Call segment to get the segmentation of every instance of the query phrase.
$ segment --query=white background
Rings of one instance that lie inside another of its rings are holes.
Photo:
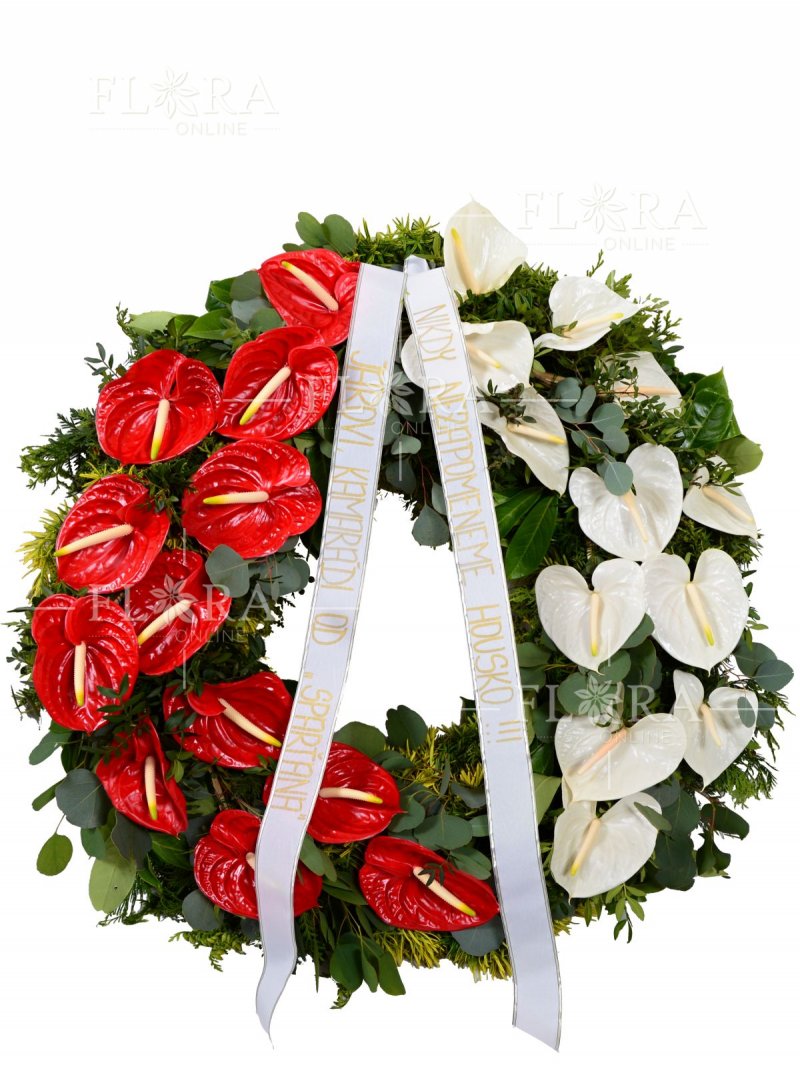
[[[3,603],[17,605],[25,594],[13,550],[50,500],[26,489],[15,467],[18,450],[52,428],[56,411],[94,401],[94,386],[81,361],[99,340],[122,355],[113,309],[200,311],[208,281],[256,266],[290,239],[297,210],[337,212],[377,227],[399,214],[429,215],[440,223],[473,194],[529,242],[531,259],[580,273],[605,246],[609,265],[635,274],[635,292],[667,295],[683,318],[684,367],[711,372],[724,364],[745,432],[764,443],[767,461],[747,482],[747,494],[767,537],[754,596],[779,655],[798,661],[795,555],[797,329],[796,18],[790,3],[670,4],[338,3],[6,4],[2,104],[5,149],[3,301]],[[329,1065],[556,1061],[555,1054],[510,1029],[511,985],[473,981],[445,965],[435,973],[403,972],[409,995],[400,1000],[359,992],[345,1013],[330,1012],[328,983],[317,997],[306,968],[291,983],[273,1029],[278,1051],[270,1050],[252,1009],[260,958],[233,959],[218,976],[190,946],[167,944],[167,926],[99,929],[85,890],[90,862],[77,852],[67,873],[52,881],[35,873],[35,854],[58,820],[53,804],[37,815],[28,802],[57,776],[55,765],[26,766],[37,730],[19,721],[7,696],[2,724],[2,969],[6,1052],[33,1064],[189,1062],[204,1067],[233,1058],[290,1067],[301,1055]],[[666,893],[652,900],[631,946],[612,942],[610,921],[559,939],[564,988],[563,1066],[748,1058],[785,1063],[796,1025],[798,729],[789,721],[776,798],[751,811],[752,835],[733,849],[732,880],[701,881],[690,894]],[[345,714],[379,721],[388,706],[405,701],[439,722],[453,718],[469,682],[452,559],[415,546],[400,508],[390,501],[381,507]],[[198,116],[168,115],[154,88],[170,69],[185,82]],[[302,636],[301,613],[275,644],[272,664],[290,677],[296,673]],[[598,195],[619,209],[582,221]]]

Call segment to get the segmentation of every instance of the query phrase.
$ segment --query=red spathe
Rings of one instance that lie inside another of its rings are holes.
[[[346,261],[334,251],[325,249],[310,249],[279,254],[265,261],[258,272],[266,295],[288,326],[307,326],[316,330],[324,344],[335,345],[345,340],[349,332],[360,263]],[[334,310],[329,309],[296,274],[286,268],[283,263],[290,263],[308,275],[332,296],[339,307]]]

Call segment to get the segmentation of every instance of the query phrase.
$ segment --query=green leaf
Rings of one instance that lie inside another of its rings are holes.
[[[54,876],[59,874],[66,868],[70,861],[73,853],[73,846],[71,840],[66,836],[55,833],[43,845],[37,857],[37,870],[42,874],[48,876]]]
[[[606,461],[603,471],[603,478],[606,488],[615,495],[621,496],[630,491],[633,483],[633,471],[627,463],[615,460]]]
[[[391,447],[391,452],[394,456],[402,454],[409,455],[417,454],[421,450],[422,444],[421,439],[405,434],[400,434],[394,441]]]
[[[250,575],[248,563],[232,548],[224,544],[219,544],[209,555],[206,560],[205,567],[207,575],[213,585],[228,595],[234,597],[244,596],[250,589]]]
[[[96,859],[103,859],[106,854],[106,846],[107,834],[98,828],[89,828],[80,830],[81,843],[87,855]]]
[[[582,389],[578,380],[574,378],[565,378],[556,384],[552,394],[559,404],[565,407],[574,407],[581,400]]]
[[[763,457],[761,446],[741,434],[729,438],[718,445],[717,452],[733,470],[738,475],[742,475],[757,469]]]
[[[724,394],[709,388],[701,388],[694,393],[688,407],[684,436],[688,448],[709,449],[718,446],[728,435],[733,415],[732,401]]]
[[[362,955],[359,941],[354,934],[348,933],[342,936],[331,955],[330,969],[331,977],[339,984],[351,992],[357,990],[363,981],[362,964]]]
[[[219,929],[221,925],[221,919],[212,902],[198,890],[193,890],[183,899],[182,910],[185,919],[193,930],[213,931]]]
[[[34,811],[40,811],[55,798],[56,793],[57,783],[47,788],[34,799],[31,805]]]
[[[230,312],[225,308],[211,311],[197,318],[194,322],[185,332],[185,337],[213,340],[223,339],[230,328]]]
[[[630,446],[630,441],[627,433],[623,430],[615,428],[608,428],[603,435],[603,442],[611,452],[620,453],[626,452]]]
[[[451,933],[454,939],[464,951],[473,956],[483,956],[497,949],[503,944],[505,937],[504,927],[498,915],[486,923],[464,930],[458,930]]]
[[[388,952],[384,952],[380,957],[378,963],[378,975],[380,987],[384,992],[391,996],[405,995],[405,988],[394,960]]]
[[[260,277],[257,271],[252,270],[232,279],[230,283],[230,287],[229,291],[231,300],[243,301],[247,301],[258,298],[263,298],[264,292]]]
[[[132,821],[121,813],[117,811],[114,828],[111,833],[111,840],[124,858],[135,860],[138,866],[142,866],[146,856],[151,848],[151,835],[147,830]]]
[[[430,506],[425,504],[414,522],[412,528],[412,535],[417,542],[423,546],[434,547],[446,544],[450,541],[450,534],[448,525],[444,518]]]
[[[431,504],[436,511],[443,515],[447,514],[446,500],[442,486],[438,483],[432,483],[430,495]]]
[[[187,843],[183,833],[177,837],[161,833],[153,833],[151,837],[153,851],[162,862],[180,869],[191,870],[192,866]]]
[[[328,242],[336,251],[345,256],[353,252],[355,248],[356,239],[353,227],[346,219],[337,214],[326,215],[322,225],[328,237]]]
[[[469,844],[473,837],[473,831],[470,821],[456,816],[450,815],[442,808],[437,814],[426,817],[415,831],[414,836],[420,844],[430,848],[457,849]]]
[[[592,423],[602,434],[609,430],[617,429],[621,429],[625,420],[625,415],[624,411],[620,405],[616,403],[606,403],[597,408],[592,417]]]
[[[152,311],[131,316],[130,321],[131,328],[136,332],[142,334],[148,334],[165,331],[169,323],[175,316],[175,312],[163,311]]]
[[[621,646],[622,649],[627,649],[634,648],[640,645],[653,633],[654,625],[652,620],[649,615],[645,614],[637,627]]]
[[[268,307],[258,310],[251,318],[248,325],[250,330],[258,334],[283,326],[283,320],[277,311],[272,308]]]
[[[90,874],[89,887],[89,894],[92,905],[96,910],[109,914],[113,913],[128,896],[134,885],[136,874],[136,862],[122,857],[113,842],[108,842],[105,858],[95,860]]]
[[[654,860],[657,868],[655,876],[656,882],[663,887],[681,890],[689,889],[697,872],[695,857],[691,838],[687,836],[676,837],[660,833],[656,841]]]
[[[664,816],[672,826],[671,832],[673,836],[686,836],[699,826],[701,816],[699,806],[693,794],[677,787],[677,783],[674,783],[677,789],[677,794],[672,800],[668,797],[660,798],[657,787],[647,791],[660,802]]]
[[[56,788],[56,799],[58,806],[71,824],[85,828],[99,827],[105,822],[110,806],[107,797],[97,776],[86,768],[77,768],[69,772],[66,777]]]
[[[388,832],[393,833],[402,833],[414,829],[419,826],[425,817],[425,810],[422,804],[421,804],[412,797],[404,797],[402,803],[405,810],[395,816],[389,825]]]
[[[301,239],[304,243],[313,247],[324,247],[328,242],[328,236],[322,225],[314,216],[307,212],[300,212],[296,224],[296,230]]]
[[[482,813],[471,818],[469,822],[472,834],[474,838],[485,837],[489,836],[488,813]]]
[[[578,672],[574,672],[558,685],[557,697],[562,709],[571,714],[580,714],[582,709],[586,706],[587,681],[585,676]]]
[[[368,952],[364,944],[362,944],[361,951],[361,962],[363,978],[365,983],[371,992],[376,992],[378,988],[378,974],[377,970],[370,959]]]
[[[486,795],[484,786],[482,785],[476,788],[467,786],[460,782],[456,781],[451,781],[449,785],[450,792],[458,797],[469,807],[473,809],[479,809],[485,807],[486,803]]]
[[[507,578],[514,579],[524,577],[530,574],[538,567],[548,550],[555,528],[558,511],[556,496],[549,496],[536,503],[521,523],[519,528],[510,542],[505,555],[505,567]]]
[[[536,488],[526,488],[496,507],[496,514],[499,532],[501,536],[505,537],[518,525],[531,509],[542,497],[541,491]]]
[[[59,748],[64,740],[64,736],[52,731],[45,733],[29,755],[29,763],[32,765],[37,765],[43,762]]]
[[[716,833],[737,838],[743,839],[748,835],[750,827],[747,821],[737,813],[721,804],[706,804],[701,811],[703,822]]]
[[[366,901],[362,894],[353,886],[344,884],[340,880],[335,883],[324,882],[324,891],[329,895],[337,899],[359,906],[366,906]]]
[[[428,728],[423,718],[414,710],[404,705],[400,705],[396,708],[388,710],[386,720],[386,727],[389,743],[394,747],[403,748],[407,745],[414,749],[424,744],[427,738]]]
[[[754,676],[760,665],[768,661],[777,659],[775,653],[763,643],[750,641],[743,638],[736,647],[733,653],[738,666],[742,673],[750,677]]]
[[[549,662],[551,655],[549,651],[541,646],[530,642],[520,642],[516,647],[519,664],[521,668],[537,668]]]
[[[352,747],[373,759],[387,747],[387,739],[377,727],[357,721],[353,721],[344,725],[334,735],[334,740]]]
[[[539,823],[550,806],[561,785],[561,777],[549,776],[534,773],[533,778],[535,802],[537,817]]]
[[[598,672],[604,680],[615,681],[621,681],[627,677],[631,667],[631,657],[627,651],[620,649],[608,660],[598,666]]]
[[[492,862],[485,854],[470,846],[465,846],[450,853],[450,860],[458,869],[481,880],[486,880],[490,878],[492,873]]]
[[[636,801],[635,807],[647,820],[651,825],[659,831],[668,832],[672,830],[672,826],[668,819],[651,807]]]
[[[317,846],[310,836],[306,834],[301,845],[300,856],[300,861],[306,865],[313,873],[324,877],[331,882],[337,882],[337,875],[335,867],[327,854]]]
[[[777,693],[783,690],[792,680],[794,676],[793,669],[785,662],[778,659],[771,659],[759,665],[755,673],[755,680],[765,691]]]
[[[738,698],[737,705],[740,718],[744,726],[748,727],[752,727],[756,722],[757,715],[747,697],[743,696]]]

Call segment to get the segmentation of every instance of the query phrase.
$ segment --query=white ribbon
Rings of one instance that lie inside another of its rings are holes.
[[[560,1032],[560,982],[553,930],[540,855],[531,766],[513,626],[490,481],[466,348],[455,300],[442,267],[428,272],[426,263],[413,257],[408,266],[406,309],[414,334],[424,377],[431,422],[445,496],[466,624],[484,769],[494,871],[515,983],[514,1025],[557,1049]]]
[[[403,296],[403,273],[365,264],[360,269],[349,339],[345,356],[321,546],[308,630],[297,690],[256,849],[255,879],[265,964],[256,995],[256,1010],[268,1034],[274,1009],[297,962],[293,908],[294,880],[302,844],[323,776],[349,664],[376,497],[383,440]]]

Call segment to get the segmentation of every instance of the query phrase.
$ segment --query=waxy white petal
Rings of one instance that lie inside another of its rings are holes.
[[[686,736],[683,724],[672,714],[656,713],[643,717],[631,727],[619,730],[594,724],[590,716],[566,716],[558,721],[555,737],[556,754],[564,777],[575,800],[611,800],[646,789],[666,779],[679,765],[686,749]]]
[[[477,390],[488,391],[488,384],[490,380],[496,391],[506,391],[518,384],[529,385],[533,356],[533,343],[528,328],[522,323],[509,320],[491,323],[462,323],[473,381]],[[405,374],[416,385],[422,388],[423,378],[415,338],[411,335],[401,348],[401,361]]]
[[[535,428],[558,439],[559,443],[537,440],[525,434],[525,423],[516,424],[508,422],[495,405],[485,401],[478,403],[478,413],[482,424],[497,432],[510,452],[524,460],[542,484],[562,494],[567,486],[569,454],[564,427],[548,402],[538,394],[532,386],[522,391],[520,399],[525,405],[525,413],[536,420]]]
[[[677,461],[671,450],[662,445],[644,444],[632,450],[626,460],[633,472],[633,501],[627,494],[623,497],[611,493],[600,476],[588,468],[580,468],[572,473],[569,484],[570,496],[578,508],[579,523],[586,536],[608,552],[629,560],[642,561],[657,556],[668,544],[679,524],[683,499],[683,485]]]
[[[592,576],[593,588],[599,599],[600,608],[596,629],[598,640],[596,650],[592,649],[592,614],[593,594],[582,575],[574,567],[555,565],[544,568],[537,577],[535,587],[537,610],[544,630],[560,650],[574,663],[595,670],[618,650],[639,624],[645,612],[644,582],[640,567],[631,561],[616,559],[599,563]]]
[[[469,290],[476,294],[484,294],[499,289],[525,260],[527,249],[525,243],[505,228],[488,209],[471,200],[449,220],[444,231],[443,250],[445,270],[451,285],[457,294],[463,295]]]
[[[567,276],[558,280],[551,291],[549,299],[554,327],[569,327],[575,324],[568,337],[558,333],[547,333],[535,339],[535,346],[564,351],[578,351],[589,347],[605,335],[615,325],[641,310],[641,306],[621,297],[601,281],[586,276]]]
[[[658,396],[668,410],[674,410],[680,406],[682,398],[678,388],[661,367],[654,355],[648,352],[638,352],[625,358],[625,363],[637,373],[629,377],[625,375],[615,384],[615,392],[620,400],[641,400],[651,396]],[[635,376],[635,386],[632,380]]]
[[[749,605],[738,566],[728,554],[718,549],[708,549],[699,556],[693,578],[687,565],[681,557],[665,553],[643,563],[647,609],[654,623],[654,637],[674,658],[686,664],[708,670],[729,656],[739,640],[747,620]],[[709,635],[695,605],[698,599],[711,631]]]
[[[555,824],[551,868],[553,879],[568,891],[570,897],[581,898],[603,893],[621,884],[642,868],[653,852],[658,831],[638,809],[637,804],[648,807],[660,814],[661,808],[657,801],[646,793],[635,793],[620,800],[601,816],[590,846],[577,871],[573,873],[574,865],[595,817],[595,803],[586,801],[573,802],[558,818]]]
[[[709,485],[709,470],[703,466],[697,472],[684,498],[683,511],[689,518],[708,527],[737,535],[757,537],[757,528],[753,514],[744,496],[737,490],[729,489],[722,485]]]
[[[702,683],[694,675],[677,670],[672,674],[676,696],[674,714],[683,724],[688,739],[684,759],[703,779],[704,788],[710,784],[737,758],[754,736],[758,709],[757,697],[751,691],[729,687],[719,687],[712,691],[706,702]],[[753,723],[748,726],[742,720],[738,702],[743,698],[747,701],[753,713]]]

